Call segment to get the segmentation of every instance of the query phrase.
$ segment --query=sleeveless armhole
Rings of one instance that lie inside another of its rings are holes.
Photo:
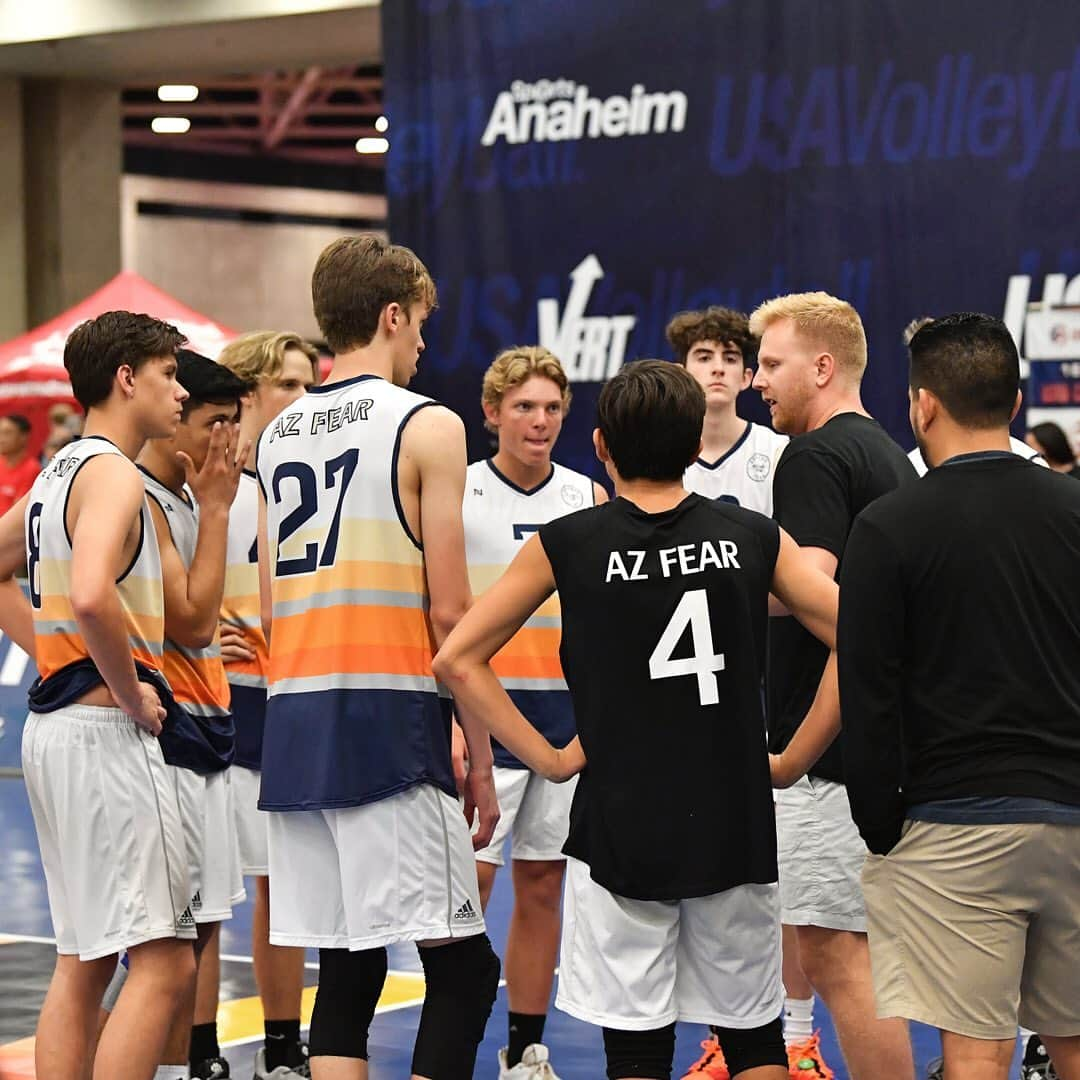
[[[419,551],[423,551],[423,544],[415,535],[409,525],[401,502],[398,478],[398,464],[402,439],[405,427],[410,420],[416,413],[425,408],[438,405],[437,401],[427,400],[416,405],[408,411],[399,423],[392,453],[390,467],[392,496],[399,523],[408,538]]]

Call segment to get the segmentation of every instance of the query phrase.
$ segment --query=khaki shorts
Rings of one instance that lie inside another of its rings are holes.
[[[1080,1036],[1080,827],[1048,824],[950,825],[916,821],[907,823],[901,842],[886,856],[869,855],[863,874],[875,992],[879,1017],[904,1017],[972,1038],[995,1040],[1013,1039],[1018,1023],[1045,1036]]]

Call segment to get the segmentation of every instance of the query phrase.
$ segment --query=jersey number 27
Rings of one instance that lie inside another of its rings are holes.
[[[724,670],[725,664],[724,655],[715,652],[706,589],[697,589],[684,593],[649,658],[649,671],[651,680],[694,675],[697,679],[700,705],[714,705],[719,703],[719,690],[716,672]],[[692,653],[690,657],[676,659],[671,657],[689,624],[691,633]]]

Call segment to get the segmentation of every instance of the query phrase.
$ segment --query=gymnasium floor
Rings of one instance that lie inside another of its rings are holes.
[[[33,1078],[32,1034],[54,961],[46,894],[27,797],[21,779],[0,778],[0,1079]],[[250,902],[238,908],[223,934],[222,1006],[219,1028],[233,1077],[248,1080],[261,1032],[261,1016],[250,964]],[[414,948],[397,947],[391,951],[391,975],[370,1035],[372,1080],[401,1080],[407,1076],[423,987]],[[553,1050],[553,1062],[562,1080],[602,1080],[605,1074],[599,1030],[552,1010],[544,1039]],[[506,1036],[506,989],[500,991],[479,1057],[476,1076],[497,1079],[496,1053]],[[489,932],[498,952],[504,942],[511,898],[506,874],[500,874],[489,910]],[[696,1058],[700,1030],[680,1024],[676,1063],[684,1066]],[[914,1034],[920,1077],[928,1060],[939,1052],[936,1032],[920,1028]],[[846,1080],[830,1024],[819,1004],[826,1058],[835,1067],[838,1080]],[[310,1011],[313,989],[305,992],[305,1010]],[[308,970],[308,983],[315,984],[314,964]]]

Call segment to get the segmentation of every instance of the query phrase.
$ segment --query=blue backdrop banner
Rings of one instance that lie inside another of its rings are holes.
[[[912,318],[963,309],[1003,314],[1020,343],[1030,302],[1080,303],[1080,25],[1074,4],[1048,0],[1019,5],[997,0],[832,0],[683,0],[659,6],[652,0],[395,0],[382,6],[390,149],[387,175],[392,239],[415,249],[433,271],[441,296],[415,386],[459,411],[469,425],[471,459],[489,452],[479,404],[481,374],[501,347],[540,341],[560,356],[574,382],[575,400],[556,457],[597,476],[589,439],[599,387],[625,360],[669,355],[663,327],[675,311],[717,303],[746,310],[778,293],[822,288],[851,301],[863,316],[871,345],[865,402],[898,440],[910,447],[902,329]],[[740,402],[741,412],[765,420],[757,394],[749,390]]]

